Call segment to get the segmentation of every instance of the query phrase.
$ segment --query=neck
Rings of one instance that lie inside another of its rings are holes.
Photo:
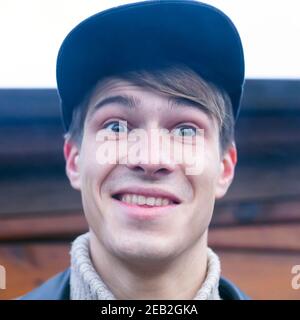
[[[196,293],[205,277],[207,262],[207,256],[205,242],[203,239],[189,251],[183,253],[171,262],[160,264],[155,263],[151,264],[148,260],[146,264],[133,264],[127,261],[120,261],[113,256],[107,253],[102,247],[94,234],[91,234],[91,252],[92,260],[97,271],[102,277],[105,282],[109,285],[110,289],[118,299],[135,299],[138,297],[141,299],[172,299],[191,299]],[[111,266],[115,266],[113,272]]]
[[[105,250],[93,232],[89,233],[89,253],[91,264],[97,274],[101,276],[100,282],[105,283],[108,292],[112,293],[110,299],[122,299],[126,300],[135,299],[195,299],[218,299],[218,284],[220,273],[218,261],[210,269],[208,273],[208,255],[207,240],[207,233],[192,247],[179,255],[171,261],[160,263],[135,263],[122,259],[111,254]],[[199,290],[199,289],[205,281],[205,286]],[[78,262],[73,261],[73,265]]]

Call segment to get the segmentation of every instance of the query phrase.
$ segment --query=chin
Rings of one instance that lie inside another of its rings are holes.
[[[141,237],[119,238],[114,241],[111,245],[113,245],[110,249],[118,256],[123,259],[130,260],[131,262],[135,261],[137,263],[156,261],[161,261],[169,260],[173,257],[176,256],[175,251],[176,245],[165,239],[159,238],[154,235],[152,236],[144,237],[142,240]]]

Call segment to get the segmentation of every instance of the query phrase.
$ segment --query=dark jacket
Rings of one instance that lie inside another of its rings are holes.
[[[59,273],[53,277],[48,280],[40,286],[32,291],[18,298],[20,300],[70,300],[70,268],[68,268],[64,271]],[[221,277],[219,283],[219,291],[220,295],[223,300],[249,300],[249,297],[238,288],[231,282],[225,278]]]

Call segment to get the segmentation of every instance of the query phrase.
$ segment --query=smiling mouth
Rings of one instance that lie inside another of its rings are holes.
[[[123,194],[118,194],[112,195],[112,198],[121,202],[123,202],[127,204],[135,206],[151,208],[152,207],[164,207],[172,205],[178,205],[179,203],[178,201],[171,199],[163,197],[146,196],[138,194],[126,193],[121,193]]]

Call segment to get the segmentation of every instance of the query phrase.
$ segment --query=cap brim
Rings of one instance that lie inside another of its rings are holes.
[[[80,103],[86,92],[102,78],[120,72],[143,68],[150,68],[179,63],[183,63],[192,68],[203,77],[221,87],[227,91],[231,99],[235,116],[237,116],[244,78],[244,60],[242,44],[238,32],[229,18],[221,11],[211,6],[195,1],[169,1],[147,1],[124,5],[106,10],[90,17],[79,24],[67,35],[60,48],[57,60],[57,84],[62,106],[63,119],[66,131],[69,127],[73,108]]]

